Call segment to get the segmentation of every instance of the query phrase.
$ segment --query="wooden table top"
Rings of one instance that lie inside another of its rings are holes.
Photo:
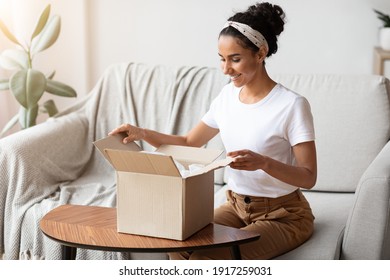
[[[168,252],[215,247],[224,247],[236,245],[257,240],[261,236],[257,233],[251,232],[216,224],[210,224],[190,237],[183,241],[129,234],[117,232],[116,208],[92,206],[71,205],[67,204],[54,209],[45,215],[40,222],[41,229],[45,235],[64,245],[75,247],[98,250],[117,251],[150,252]]]

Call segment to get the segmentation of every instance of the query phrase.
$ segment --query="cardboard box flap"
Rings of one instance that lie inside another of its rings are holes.
[[[161,145],[156,151],[173,157],[176,161],[187,163],[197,163],[201,164],[206,165],[212,162],[220,156],[224,151],[219,150],[191,147],[186,146],[170,145]]]
[[[126,133],[120,133],[122,134],[111,135],[107,137],[101,139],[94,142],[93,143],[95,146],[106,159],[107,160],[112,164],[111,160],[110,159],[104,151],[106,149],[110,149],[128,151],[142,151],[141,147],[136,144],[135,142],[131,142],[125,145],[122,141],[125,136],[126,138]]]
[[[104,151],[110,159],[111,163],[117,171],[123,171],[128,172],[150,174],[170,176],[181,177],[181,175],[174,162],[171,156],[164,155],[144,152],[134,151],[127,151],[111,149],[105,149]]]

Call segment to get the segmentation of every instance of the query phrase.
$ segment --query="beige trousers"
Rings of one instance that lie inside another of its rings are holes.
[[[224,204],[215,210],[214,222],[219,224],[256,232],[260,233],[260,239],[257,241],[241,245],[240,248],[242,259],[270,259],[289,251],[297,247],[306,241],[312,235],[314,218],[310,206],[301,191],[297,190],[287,195],[277,198],[269,198],[245,196],[235,193],[229,190],[227,194],[228,201]],[[231,259],[230,248],[216,248],[191,252],[169,253],[170,259],[211,259],[216,260]]]

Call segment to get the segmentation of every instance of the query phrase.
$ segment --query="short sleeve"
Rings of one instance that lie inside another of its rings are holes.
[[[218,98],[217,96],[212,102],[209,109],[204,116],[203,116],[201,120],[208,126],[217,129],[219,129],[219,127],[215,117],[216,115],[216,105]]]
[[[286,129],[287,138],[289,141],[291,146],[301,143],[315,140],[314,123],[310,105],[306,98],[301,96],[296,99],[291,109],[290,113],[288,117]]]

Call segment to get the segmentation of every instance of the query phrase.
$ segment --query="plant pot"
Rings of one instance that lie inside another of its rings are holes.
[[[379,39],[380,47],[384,50],[390,51],[390,27],[385,27],[380,29]]]

